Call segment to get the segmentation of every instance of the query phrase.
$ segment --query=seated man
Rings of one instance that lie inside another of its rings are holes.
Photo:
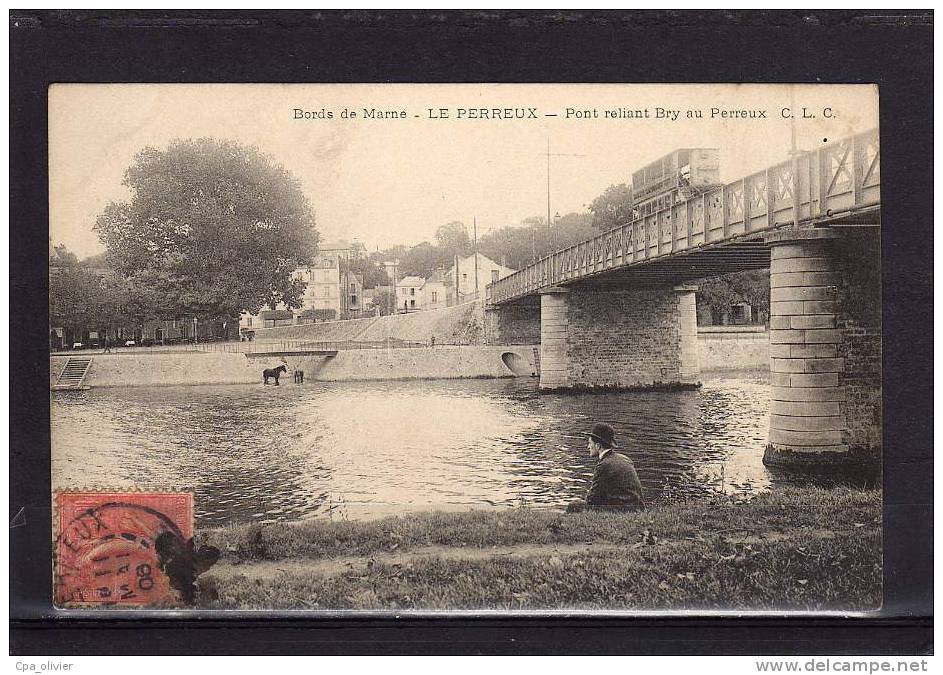
[[[591,486],[585,502],[581,501],[568,505],[567,512],[576,512],[588,509],[609,510],[641,510],[645,507],[640,482],[632,461],[623,454],[615,452],[614,431],[609,424],[596,424],[588,435],[587,448],[591,456],[598,458]]]

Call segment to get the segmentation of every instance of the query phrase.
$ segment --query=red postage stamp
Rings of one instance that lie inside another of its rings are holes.
[[[174,607],[192,600],[192,580],[193,495],[189,493],[97,492],[62,492],[56,494],[57,512],[55,550],[54,593],[57,607]]]

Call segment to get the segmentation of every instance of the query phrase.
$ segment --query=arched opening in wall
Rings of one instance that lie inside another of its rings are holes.
[[[501,357],[504,364],[507,368],[517,376],[531,376],[535,374],[528,361],[518,354],[513,352],[504,352]]]

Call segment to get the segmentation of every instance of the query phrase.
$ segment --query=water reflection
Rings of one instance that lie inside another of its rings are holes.
[[[254,385],[109,389],[54,393],[52,406],[54,487],[141,487],[151,489],[192,489],[197,495],[198,525],[218,525],[230,522],[290,520],[313,516],[369,517],[429,508],[455,509],[526,504],[557,506],[584,495],[594,466],[586,454],[584,432],[596,419],[613,424],[621,447],[634,459],[649,500],[654,503],[717,491],[755,493],[771,484],[761,460],[768,420],[768,385],[765,374],[709,379],[699,391],[560,396],[539,394],[533,379],[347,383],[315,383],[277,387]]]

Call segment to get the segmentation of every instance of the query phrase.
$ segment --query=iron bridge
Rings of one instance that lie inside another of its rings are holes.
[[[494,306],[528,299],[551,287],[576,284],[623,289],[642,286],[681,282],[749,269],[769,267],[769,246],[766,240],[774,230],[829,226],[880,226],[880,148],[877,128],[808,151],[795,154],[791,159],[673,205],[556,252],[511,275],[486,286],[486,304]]]

